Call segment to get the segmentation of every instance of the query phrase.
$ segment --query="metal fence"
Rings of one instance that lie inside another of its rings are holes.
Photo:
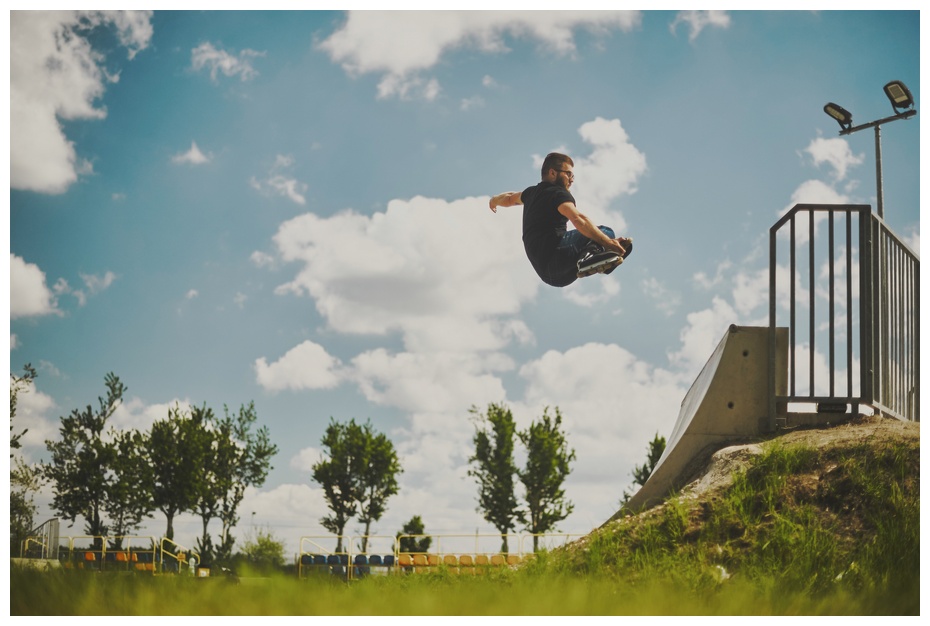
[[[770,230],[770,359],[774,354],[775,327],[789,327],[787,396],[774,396],[769,421],[773,429],[779,419],[804,413],[790,411],[802,404],[815,409],[806,413],[858,413],[861,404],[898,419],[919,421],[919,257],[874,214],[868,205],[801,205],[794,206]],[[787,266],[777,264],[781,258],[787,259]]]

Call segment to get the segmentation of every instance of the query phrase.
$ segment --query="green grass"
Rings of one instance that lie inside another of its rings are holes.
[[[11,615],[347,615],[852,615],[919,614],[919,440],[908,443],[866,444],[843,448],[810,448],[769,443],[748,469],[735,474],[731,488],[699,502],[678,497],[646,514],[616,522],[568,548],[545,553],[518,571],[503,569],[484,576],[455,575],[441,568],[438,573],[374,577],[346,583],[325,579],[296,580],[295,576],[243,580],[239,586],[220,578],[203,579],[66,572],[43,573],[11,570]]]

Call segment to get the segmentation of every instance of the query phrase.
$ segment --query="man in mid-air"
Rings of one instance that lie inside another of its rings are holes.
[[[595,227],[588,217],[578,211],[574,198],[569,191],[574,179],[572,159],[566,155],[552,152],[546,156],[541,169],[541,182],[520,192],[505,192],[492,197],[489,203],[490,209],[496,213],[498,207],[523,206],[523,239],[526,255],[543,282],[556,287],[566,287],[578,278],[598,273],[610,274],[632,251],[632,240],[615,236],[614,230],[606,226]],[[569,220],[573,225],[575,230],[566,230]]]

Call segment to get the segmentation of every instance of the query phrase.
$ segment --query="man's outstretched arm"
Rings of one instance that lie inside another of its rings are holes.
[[[617,253],[622,256],[627,252],[621,243],[619,238],[615,239],[611,239],[598,228],[590,220],[587,216],[578,211],[575,205],[570,202],[566,202],[558,207],[559,212],[569,220],[580,233],[606,249]]]
[[[499,206],[507,207],[519,205],[523,205],[521,192],[505,192],[492,197],[491,198],[489,204],[489,208],[496,213]]]

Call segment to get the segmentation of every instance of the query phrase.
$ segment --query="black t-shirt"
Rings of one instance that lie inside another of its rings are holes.
[[[524,205],[523,214],[523,240],[526,254],[537,273],[546,269],[550,257],[554,254],[561,236],[566,232],[568,219],[558,211],[558,207],[565,202],[576,203],[574,198],[565,187],[544,181],[525,189],[520,196]]]

